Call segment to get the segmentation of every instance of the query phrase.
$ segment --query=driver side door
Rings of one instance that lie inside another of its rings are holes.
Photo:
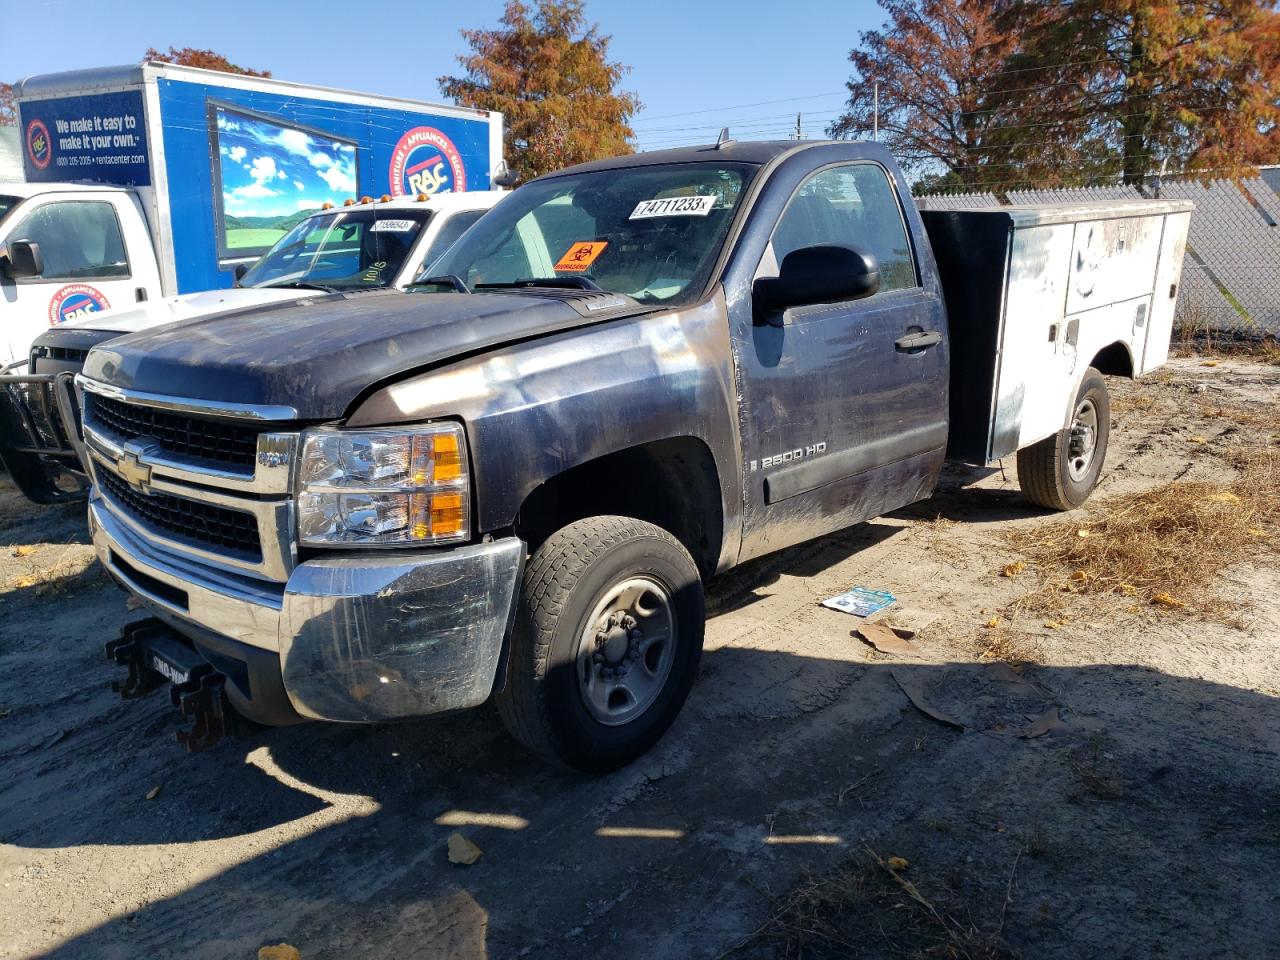
[[[879,291],[860,299],[795,307],[770,315],[756,307],[747,343],[738,344],[745,491],[742,559],[767,553],[885,513],[930,493],[942,462],[947,436],[947,365],[944,310],[936,292],[921,285],[919,266],[898,196],[884,167],[870,160],[829,165],[806,177],[792,193],[758,262],[755,278],[775,276],[786,254],[802,247],[833,244],[859,249],[876,257],[880,273]],[[919,332],[938,332],[938,342],[922,348],[904,347],[906,337]]]

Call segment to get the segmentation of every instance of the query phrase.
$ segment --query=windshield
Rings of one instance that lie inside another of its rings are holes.
[[[3,220],[11,209],[21,202],[22,198],[9,195],[0,195],[0,220]]]
[[[565,176],[526,184],[490,211],[429,267],[432,277],[453,276],[474,290],[515,285],[522,281],[541,280],[543,285],[594,286],[653,304],[682,304],[699,295],[712,270],[743,191],[755,168],[751,165],[709,162],[659,165]],[[446,284],[421,289],[450,289]]]
[[[388,286],[395,280],[430,214],[427,210],[381,210],[365,207],[309,217],[299,223],[276,243],[241,279],[242,287],[286,286],[301,285],[340,289],[370,289]]]

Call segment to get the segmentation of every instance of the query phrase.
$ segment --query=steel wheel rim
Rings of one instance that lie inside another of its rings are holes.
[[[645,713],[658,698],[671,672],[677,639],[676,624],[671,597],[666,588],[650,576],[635,576],[622,581],[609,588],[592,610],[581,635],[576,662],[578,684],[584,705],[595,721],[608,726],[619,726],[633,721]]]
[[[1078,481],[1084,478],[1091,467],[1096,449],[1098,429],[1098,410],[1093,400],[1086,398],[1076,409],[1069,432],[1068,453],[1068,470],[1072,479]]]

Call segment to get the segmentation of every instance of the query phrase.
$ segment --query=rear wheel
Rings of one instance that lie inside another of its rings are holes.
[[[533,554],[526,568],[513,632],[506,686],[496,697],[498,711],[510,733],[529,749],[579,769],[601,773],[626,764],[650,748],[672,723],[686,699],[696,673],[702,647],[704,611],[702,586],[696,565],[682,545],[663,529],[631,518],[604,515],[579,521],[557,531]]]
[[[1109,438],[1110,416],[1109,395],[1102,375],[1095,368],[1089,368],[1079,388],[1070,425],[1057,433],[1018,452],[1018,468],[1019,482],[1024,495],[1035,504],[1055,510],[1070,510],[1082,505],[1096,486],[1105,458]]]

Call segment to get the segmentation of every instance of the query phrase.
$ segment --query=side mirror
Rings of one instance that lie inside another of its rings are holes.
[[[15,240],[8,243],[7,248],[7,273],[14,279],[40,277],[44,271],[44,263],[39,244],[34,241]]]
[[[852,300],[869,296],[878,291],[880,280],[878,264],[873,254],[853,248],[837,245],[815,245],[794,250],[787,254],[781,264],[778,278],[758,278],[753,285],[753,298],[758,312],[777,313],[796,306]]]
[[[243,262],[236,264],[233,270],[233,275],[234,283],[238,286],[240,282],[249,270],[249,265]]]
[[[517,182],[518,178],[517,174],[509,168],[505,159],[501,159],[498,163],[491,177],[491,183],[495,186],[502,188],[508,188],[513,186]]]

